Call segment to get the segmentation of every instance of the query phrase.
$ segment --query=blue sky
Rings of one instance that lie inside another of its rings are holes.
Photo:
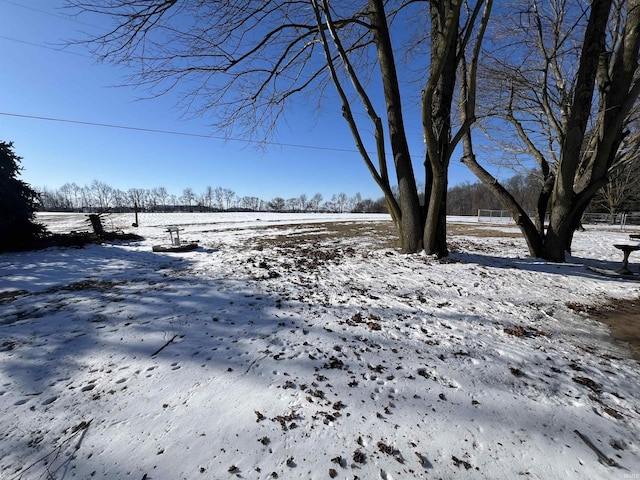
[[[61,50],[59,45],[86,32],[101,31],[96,19],[71,18],[62,8],[64,0],[0,0],[0,57],[3,67],[0,71],[0,140],[13,141],[16,153],[23,158],[21,178],[33,186],[55,188],[73,182],[82,186],[98,180],[118,189],[165,187],[171,193],[180,195],[187,186],[199,193],[208,186],[230,188],[239,196],[257,196],[266,200],[279,196],[288,198],[319,193],[326,199],[337,193],[361,194],[363,198],[378,198],[382,195],[357,152],[337,102],[327,102],[320,113],[303,108],[293,109],[280,124],[275,142],[261,149],[240,139],[226,141],[219,138],[209,125],[215,120],[207,116],[196,118],[185,117],[177,106],[179,98],[169,95],[151,100],[139,100],[146,92],[121,86],[127,73],[122,67],[97,63],[84,48],[76,46]],[[420,178],[423,150],[418,122],[410,130],[410,144]],[[454,157],[450,170],[450,186],[475,179]],[[83,122],[186,134],[181,135],[84,124],[71,122]],[[68,120],[63,122],[38,118]]]

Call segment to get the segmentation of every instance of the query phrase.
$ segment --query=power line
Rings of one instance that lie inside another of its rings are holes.
[[[189,132],[185,132],[120,125],[67,119],[21,114],[6,112],[0,112],[1,116],[20,118],[32,120],[46,121],[81,125],[125,130],[179,136],[218,140],[239,142],[248,144],[267,145],[325,151],[360,154],[358,150],[341,148],[320,146],[262,141],[232,137],[226,137]],[[462,167],[464,166],[452,161],[449,166]],[[387,156],[392,155],[387,152]]]
[[[8,37],[0,34],[0,39],[2,39],[41,48],[52,50],[58,52],[70,54],[82,57],[87,58],[93,59],[93,57],[79,53],[66,50],[62,48],[57,48],[50,46],[39,44],[34,43],[14,38]]]
[[[98,127],[109,128],[160,134],[191,137],[209,139],[240,142],[252,144],[262,144],[298,148],[350,153],[360,153],[352,149],[296,144],[261,141],[231,137],[226,137],[195,133],[139,127],[75,120],[59,118],[30,115],[5,112],[0,112],[0,115],[4,116],[34,120],[47,121]]]
[[[4,112],[0,112],[0,115],[22,118],[75,124],[108,128],[121,129],[151,133],[158,133],[172,135],[240,142],[252,144],[261,144],[288,147],[320,150],[359,154],[358,150],[307,145],[283,143],[264,141],[260,141],[228,137],[224,137],[186,132],[182,132],[162,130],[100,123],[48,117],[34,116]],[[77,23],[98,28],[100,27],[79,20],[75,18],[46,11],[29,6],[23,5],[10,0],[0,0],[1,2],[9,4]],[[0,39],[6,40],[55,51],[74,55],[91,59],[95,57],[59,48],[35,43],[0,35]],[[450,164],[456,167],[463,167],[454,162]],[[387,156],[391,155],[387,152]]]
[[[104,28],[96,25],[81,21],[71,15],[65,15],[36,8],[28,5],[24,5],[10,0],[0,0],[1,2],[25,9],[51,16],[83,25],[104,30]],[[0,35],[0,38],[6,40],[31,46],[74,55],[90,59],[94,59],[95,57],[88,55],[67,50],[64,47],[60,48],[53,46],[40,44],[19,39],[10,37],[4,35]]]
[[[44,10],[33,7],[28,5],[24,5],[11,0],[1,0],[3,3],[10,4],[17,7],[25,9],[56,17],[69,21],[80,24],[97,28],[103,28],[80,20],[71,15],[65,15]]]

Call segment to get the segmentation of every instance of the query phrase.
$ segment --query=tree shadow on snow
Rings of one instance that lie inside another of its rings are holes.
[[[550,417],[547,406],[530,404],[526,415],[506,415],[518,402],[513,393],[533,399],[537,390],[524,384],[534,374],[495,350],[497,345],[484,343],[470,336],[471,325],[499,335],[504,327],[483,316],[442,309],[435,317],[410,307],[393,319],[385,307],[356,308],[337,304],[327,308],[261,287],[255,277],[240,275],[219,280],[189,271],[194,262],[182,257],[130,250],[93,247],[85,252],[46,251],[0,264],[3,279],[0,288],[27,291],[0,303],[0,372],[2,376],[0,414],[7,420],[5,441],[14,472],[34,464],[30,472],[55,471],[59,479],[108,466],[109,470],[97,474],[117,479],[132,474],[152,480],[149,465],[169,459],[159,454],[173,442],[204,442],[219,447],[235,440],[216,430],[216,418],[242,419],[238,429],[270,429],[274,438],[298,422],[298,429],[348,425],[355,449],[357,436],[368,434],[375,440],[367,454],[377,456],[381,432],[396,431],[421,440],[418,457],[426,470],[432,467],[439,445],[429,449],[435,441],[420,435],[435,422],[444,432],[460,426],[460,436],[476,435],[478,442],[493,442],[476,428],[544,435]],[[482,265],[566,274],[576,267],[456,253],[455,258]],[[158,424],[183,415],[189,416],[189,432],[174,431],[166,438],[149,438]],[[102,441],[102,452],[91,447],[105,437],[127,438],[128,456]],[[580,427],[575,417],[556,415],[553,434]],[[62,445],[69,445],[68,454],[51,456],[47,465],[37,462]],[[566,371],[568,360],[555,358],[548,367]],[[556,376],[559,383],[570,381],[568,374]],[[73,436],[87,431],[86,440]],[[411,450],[403,455],[416,461]],[[523,371],[519,378],[513,371],[514,367]],[[20,259],[24,268],[13,269]],[[353,451],[340,453],[349,459]],[[245,395],[228,399],[230,393]],[[565,398],[560,385],[558,398]]]
[[[453,253],[450,257],[467,263],[490,267],[505,269],[516,269],[538,273],[572,276],[605,281],[640,281],[640,267],[634,263],[631,257],[628,267],[635,275],[631,276],[616,275],[615,271],[621,266],[622,261],[609,261],[573,256],[569,256],[566,263],[556,263],[536,258],[509,258],[473,253]]]

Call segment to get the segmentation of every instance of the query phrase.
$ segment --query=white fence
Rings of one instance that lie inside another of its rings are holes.
[[[478,222],[499,223],[514,223],[513,219],[508,211],[504,210],[500,210],[478,209],[478,214],[477,218]]]
[[[627,212],[623,213],[612,214],[608,213],[585,213],[583,216],[583,224],[600,224],[619,225],[623,228],[627,225],[640,225],[640,212]]]
[[[624,213],[613,214],[605,213],[584,213],[582,220],[582,224],[599,224],[618,225],[623,229],[628,225],[640,225],[640,212],[628,212]],[[510,213],[505,210],[500,210],[478,209],[477,221],[489,223],[514,223]],[[528,215],[531,217],[533,216],[530,212]]]
[[[640,212],[630,212],[622,214],[621,225],[623,229],[626,225],[640,225]]]

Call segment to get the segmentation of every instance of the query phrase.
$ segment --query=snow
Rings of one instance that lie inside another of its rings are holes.
[[[613,244],[628,242],[628,232],[602,226],[577,233],[572,257],[562,266],[527,257],[526,245],[513,226],[476,224],[475,219],[451,218],[451,223],[467,222],[468,233],[450,235],[453,252],[445,262],[425,255],[402,255],[387,246],[392,238],[387,215],[140,214],[138,230],[145,241],[0,255],[0,479],[322,479],[505,478],[542,479],[593,479],[640,478],[640,374],[625,345],[613,341],[606,326],[588,318],[587,307],[612,299],[635,299],[640,295],[640,282],[595,274],[587,266],[616,269],[623,257]],[[179,225],[183,241],[199,240],[200,249],[186,253],[152,253],[152,245],[169,242],[166,225]],[[41,214],[39,218],[54,231],[87,230],[84,214]],[[133,214],[110,217],[104,226],[132,231]],[[576,431],[616,464],[608,466]],[[638,259],[631,255],[630,268],[638,273]],[[358,236],[340,233],[358,228]]]

